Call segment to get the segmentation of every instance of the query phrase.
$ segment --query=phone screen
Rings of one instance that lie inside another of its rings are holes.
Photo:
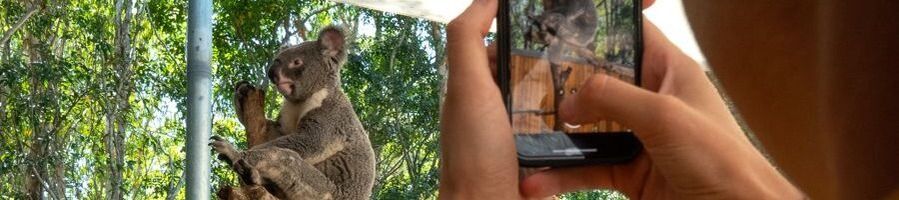
[[[637,24],[637,0],[509,0],[510,43],[511,47],[509,67],[510,71],[511,117],[515,133],[532,134],[557,132],[574,133],[625,132],[629,129],[613,121],[604,121],[588,124],[569,124],[558,121],[556,116],[561,100],[578,92],[580,85],[589,77],[597,73],[603,73],[627,82],[638,84],[639,62],[638,43],[640,39]]]
[[[590,138],[586,134],[607,135],[613,133],[631,133],[630,129],[614,121],[601,121],[583,124],[570,124],[559,121],[557,115],[560,101],[578,92],[583,82],[594,74],[602,73],[636,85],[640,84],[640,65],[642,50],[640,0],[508,0],[499,8],[498,23],[500,80],[513,130],[516,135],[520,155],[528,143],[566,143],[572,147],[558,146],[546,150],[550,152],[556,152],[561,156],[582,156],[586,152],[596,152],[597,148],[573,148],[574,143],[583,143],[580,138]]]

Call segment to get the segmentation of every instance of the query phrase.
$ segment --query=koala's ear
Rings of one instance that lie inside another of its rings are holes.
[[[329,56],[335,56],[339,51],[344,51],[346,43],[344,31],[340,27],[334,26],[329,26],[321,30],[319,34],[319,41],[321,45],[325,48],[327,54],[335,54]]]

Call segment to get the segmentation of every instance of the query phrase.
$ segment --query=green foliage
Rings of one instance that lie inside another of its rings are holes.
[[[116,0],[87,1],[0,0],[0,31],[11,30],[30,10],[37,9],[0,49],[0,180],[0,199],[27,199],[31,190],[46,198],[104,199],[108,197],[111,183],[119,183],[124,199],[184,199],[183,185],[186,95],[185,46],[186,40],[186,0],[153,0],[135,1],[132,10],[134,14],[128,29],[131,63],[124,68],[116,67],[123,57],[116,52],[122,47],[116,40],[116,31],[121,27],[115,23]],[[439,89],[442,78],[437,69],[443,62],[443,29],[425,21],[325,1],[309,0],[268,0],[264,1],[215,1],[213,56],[213,133],[231,139],[240,147],[246,147],[243,127],[236,121],[231,100],[234,82],[245,80],[261,85],[267,84],[264,72],[269,60],[281,46],[316,39],[318,28],[337,23],[347,29],[351,40],[349,61],[342,72],[344,87],[369,133],[378,157],[378,175],[373,199],[430,199],[436,197]],[[223,163],[213,161],[212,185],[237,184],[236,176]],[[124,160],[119,164],[114,161],[109,132],[123,126]],[[269,117],[273,117],[279,104],[276,92],[268,91],[267,101]],[[118,102],[124,102],[125,108],[109,109]],[[117,172],[121,174],[121,181],[112,179]],[[113,119],[122,119],[124,123],[115,123]]]
[[[621,200],[625,200],[628,198],[623,194],[615,191],[605,190],[595,190],[593,191],[585,191],[575,192],[564,194],[559,196],[560,199],[567,200],[585,200],[606,199]]]
[[[115,66],[123,59],[117,52],[115,13],[117,0],[89,1],[0,0],[0,32],[9,30],[32,9],[38,9],[0,48],[0,180],[0,199],[27,199],[31,189],[48,198],[103,199],[109,197],[110,183],[118,182],[124,199],[184,199],[184,158],[186,94],[185,46],[186,40],[186,0],[153,0],[135,1],[129,34],[131,62],[126,68],[130,76]],[[421,20],[319,0],[273,0],[253,1],[215,1],[213,41],[213,133],[230,139],[242,148],[247,147],[243,128],[236,120],[231,100],[234,83],[243,79],[259,85],[268,85],[264,71],[271,57],[282,46],[316,39],[319,28],[336,23],[347,29],[350,39],[350,57],[342,72],[343,86],[368,132],[378,158],[378,172],[373,199],[436,199],[438,173],[438,125],[441,76],[438,69],[443,65],[444,31],[442,26]],[[214,187],[238,183],[234,173],[221,162],[214,161],[212,183]],[[124,161],[117,165],[110,150],[109,131],[123,126]],[[563,199],[621,198],[606,192],[584,192],[563,195]],[[280,103],[275,92],[269,91],[267,95],[267,111],[272,119]],[[127,105],[120,109],[109,109],[118,101]],[[115,173],[121,173],[121,180],[112,179]],[[110,121],[119,118],[124,120],[121,124]]]

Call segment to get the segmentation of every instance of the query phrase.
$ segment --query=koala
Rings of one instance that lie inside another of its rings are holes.
[[[547,56],[550,62],[558,64],[565,51],[570,51],[583,58],[592,65],[598,66],[602,63],[596,59],[595,52],[595,46],[594,42],[598,26],[597,11],[593,0],[543,0],[544,13],[536,16],[529,16],[532,25],[528,29],[526,36],[528,40],[532,40],[546,45]]]
[[[375,175],[375,162],[374,153],[367,135],[350,102],[341,88],[340,71],[347,58],[344,32],[338,27],[330,26],[320,32],[318,40],[305,42],[282,50],[277,54],[268,70],[268,77],[284,100],[277,121],[269,121],[263,126],[256,126],[256,130],[267,132],[262,140],[268,137],[278,137],[252,147],[248,151],[239,152],[227,141],[214,138],[210,145],[220,154],[220,158],[232,165],[242,181],[248,185],[261,185],[278,198],[296,199],[303,198],[366,199],[370,197]],[[260,117],[239,117],[242,122]],[[262,123],[259,119],[252,123]],[[324,181],[317,178],[325,177]]]

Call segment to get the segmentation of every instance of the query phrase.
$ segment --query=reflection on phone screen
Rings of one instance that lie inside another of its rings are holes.
[[[597,73],[603,73],[627,82],[639,84],[639,39],[636,5],[635,0],[509,0],[510,37],[511,55],[509,59],[512,125],[515,133],[560,133],[630,132],[630,130],[613,121],[603,121],[587,124],[569,124],[559,122],[556,116],[561,100],[578,92],[580,85],[588,78]]]

